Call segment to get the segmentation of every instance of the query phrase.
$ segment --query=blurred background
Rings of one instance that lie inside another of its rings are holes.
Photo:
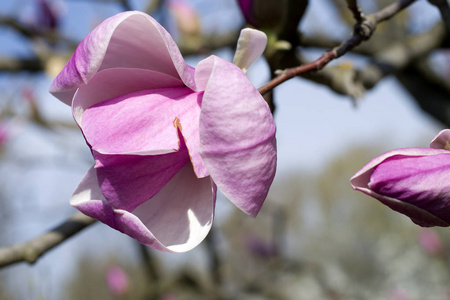
[[[450,300],[450,232],[446,229],[427,229],[418,227],[407,218],[392,211],[375,200],[351,190],[349,178],[373,157],[393,148],[427,146],[433,137],[450,123],[450,57],[448,37],[438,9],[426,1],[416,1],[411,7],[378,27],[371,39],[320,71],[295,78],[276,88],[267,98],[274,109],[279,153],[277,175],[263,209],[256,219],[248,217],[219,194],[216,207],[216,218],[211,234],[199,247],[185,254],[166,254],[144,247],[128,237],[100,223],[95,223],[45,255],[34,265],[19,263],[0,270],[0,299],[158,299],[162,300],[203,299],[369,299],[408,300],[413,299]],[[283,43],[272,43],[264,58],[259,59],[247,74],[257,88],[269,81],[274,71],[317,59],[324,52],[350,37],[355,23],[343,0],[284,1],[254,1],[254,10],[244,16],[236,0],[92,0],[2,0],[0,6],[0,246],[8,246],[36,237],[62,222],[76,211],[68,203],[72,192],[93,162],[88,148],[71,115],[70,108],[48,94],[51,81],[62,68],[80,41],[104,19],[124,10],[139,10],[148,12],[172,34],[189,64],[193,66],[212,53],[231,61],[239,32],[248,22],[266,31],[270,38],[289,42],[292,47],[282,47]],[[372,13],[394,1],[359,1],[364,12]],[[294,35],[288,33],[287,27],[276,22],[294,19]],[[275,2],[276,8],[257,10],[258,6],[268,7]]]

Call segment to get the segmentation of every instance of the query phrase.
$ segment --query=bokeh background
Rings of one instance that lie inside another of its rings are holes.
[[[406,84],[405,74],[393,72],[384,76],[373,86],[357,93],[341,92],[314,78],[295,78],[276,88],[274,94],[279,159],[276,178],[261,213],[254,219],[239,211],[222,196],[218,198],[215,222],[211,234],[199,247],[185,254],[167,254],[143,247],[130,238],[97,222],[45,255],[34,265],[19,263],[0,270],[0,299],[383,299],[397,300],[422,299],[450,299],[450,232],[446,229],[423,229],[373,199],[351,190],[349,178],[371,158],[393,148],[427,146],[429,142],[445,126],[446,118],[423,109],[423,102],[436,100],[433,87],[421,88],[419,93]],[[0,246],[7,246],[33,238],[62,222],[75,212],[68,201],[77,184],[92,163],[92,158],[72,118],[70,109],[47,93],[51,81],[73,52],[75,46],[101,21],[125,9],[149,11],[176,39],[189,64],[193,66],[212,53],[232,61],[237,34],[246,23],[235,0],[137,0],[133,1],[97,0],[2,0],[0,4]],[[428,34],[442,22],[438,10],[426,1],[419,1],[379,28],[365,49],[348,54],[326,67],[347,74],[348,69],[355,74],[373,63],[379,50],[406,37]],[[329,47],[321,39],[335,44],[350,37],[354,21],[345,8],[345,1],[314,0],[310,2],[298,30],[307,38],[299,50],[306,60],[315,60]],[[450,56],[443,43],[422,57],[437,78],[447,82],[450,77]],[[262,57],[247,73],[251,80],[258,88],[270,79],[270,67]],[[364,11],[370,13],[394,1],[360,1]],[[439,96],[450,101],[448,92]]]

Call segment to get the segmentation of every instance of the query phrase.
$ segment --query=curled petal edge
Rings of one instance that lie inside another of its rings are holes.
[[[433,139],[430,144],[430,148],[437,149],[441,149],[450,150],[450,129],[446,129],[441,131],[433,138]]]
[[[206,236],[211,228],[214,215],[214,211],[217,188],[211,179],[211,214],[210,219],[203,228],[202,232],[195,234],[194,239],[185,244],[173,245],[164,245],[144,224],[141,219],[132,213],[125,210],[113,208],[103,195],[99,187],[95,169],[92,167],[81,181],[74,192],[70,200],[71,205],[86,215],[98,220],[119,231],[135,239],[141,243],[151,248],[166,252],[179,253],[188,251],[197,246]],[[195,217],[188,211],[188,217],[191,218]],[[173,185],[167,188],[173,190]]]
[[[135,63],[128,66],[116,66],[110,62],[121,61],[122,56],[115,59],[109,58],[105,61],[116,30],[128,19],[135,17],[144,17],[157,33],[158,39],[146,39],[147,43],[154,41],[158,43],[162,42],[165,47],[162,52],[164,57],[170,57],[172,65],[165,68],[168,70],[175,70],[169,72],[183,81],[185,85],[194,90],[196,89],[192,70],[185,62],[176,44],[170,35],[158,22],[148,15],[144,13],[136,11],[130,11],[121,13],[109,18],[96,27],[78,46],[74,54],[60,73],[55,79],[52,84],[49,91],[56,97],[66,104],[71,105],[73,97],[77,88],[84,85],[99,71],[110,68],[119,67],[129,67],[133,68],[137,67]],[[141,26],[132,26],[126,30],[134,30],[139,34],[143,34]],[[129,36],[134,36],[130,31]]]

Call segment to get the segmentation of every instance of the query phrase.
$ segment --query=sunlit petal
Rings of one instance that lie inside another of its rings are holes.
[[[257,90],[248,80],[244,73],[238,67],[215,56],[211,57],[199,63],[197,70],[202,76],[210,72],[210,77],[206,85],[200,118],[200,153],[208,170],[218,187],[234,204],[245,212],[253,216],[257,215],[266,197],[275,174],[276,166],[276,143],[275,136],[276,128],[269,107]]]

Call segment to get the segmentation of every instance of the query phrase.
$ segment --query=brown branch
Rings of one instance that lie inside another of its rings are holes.
[[[0,16],[0,24],[10,27],[22,35],[27,38],[31,38],[39,34],[35,31],[22,24],[13,18],[8,17]]]
[[[397,74],[396,78],[406,89],[418,104],[422,110],[432,116],[435,120],[439,121],[447,127],[450,126],[450,103],[449,101],[450,89],[447,82],[442,77],[437,75],[424,61],[420,61],[411,65],[401,73]]]
[[[402,10],[412,4],[416,0],[400,0],[396,2],[373,14],[372,13],[373,17],[377,20],[377,23],[379,23],[389,19]]]
[[[357,5],[357,0],[347,0],[347,5],[349,9],[352,13],[354,18],[358,23],[363,22],[365,17],[360,8],[358,4]]]
[[[164,0],[152,0],[154,1],[149,1],[145,9],[144,8],[144,12],[150,15],[154,12],[160,9],[164,4]]]
[[[78,42],[70,39],[66,37],[60,35],[57,30],[40,31],[32,28],[23,24],[17,20],[10,17],[0,16],[0,25],[10,27],[18,33],[27,39],[33,40],[40,39],[44,39],[49,42],[53,43],[57,41],[60,42],[64,42],[67,46],[67,47],[75,49],[78,44]]]
[[[331,61],[347,53],[364,41],[370,38],[375,29],[377,24],[390,18],[406,7],[414,2],[416,0],[401,0],[386,7],[378,12],[367,16],[363,22],[356,24],[352,37],[338,46],[326,52],[318,59],[308,64],[292,68],[289,68],[283,71],[276,77],[257,90],[263,95],[282,83],[294,77],[307,72],[320,70]]]
[[[355,99],[362,97],[365,91],[371,89],[381,80],[388,75],[402,73],[404,69],[409,67],[415,64],[419,61],[425,61],[430,53],[441,46],[445,38],[445,29],[442,23],[437,23],[431,30],[416,36],[410,37],[404,40],[391,42],[389,46],[385,46],[384,50],[379,50],[376,54],[372,54],[371,60],[366,66],[361,69],[356,69],[349,63],[325,68],[317,72],[304,73],[299,76],[327,86],[335,92],[343,95],[347,95]],[[302,59],[302,63],[309,63]]]
[[[95,222],[95,220],[79,212],[77,212],[64,222],[48,232],[29,241],[14,245],[0,248],[0,267],[4,267],[15,263],[22,262],[35,263],[38,259],[40,257],[47,252],[72,236]]]
[[[38,72],[42,71],[44,68],[44,62],[38,58],[1,58],[0,56],[0,72],[19,72],[23,71]]]

